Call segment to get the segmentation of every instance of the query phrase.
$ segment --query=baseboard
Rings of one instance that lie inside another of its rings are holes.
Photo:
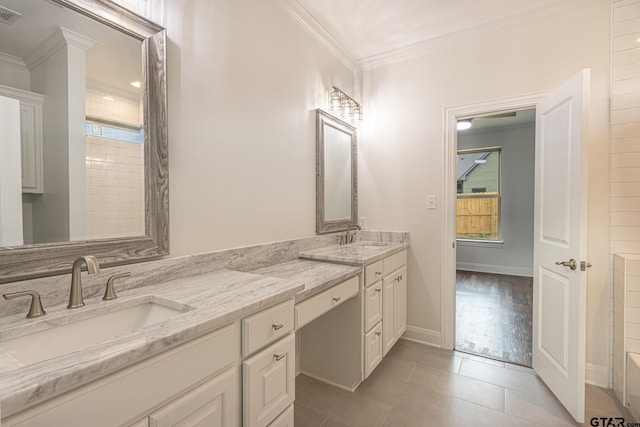
[[[347,386],[332,382],[323,378],[309,373],[303,370],[299,373],[301,374],[316,380],[327,384],[336,387],[353,393],[358,387],[361,383],[361,381],[356,384],[352,387],[351,388]]]
[[[605,366],[600,366],[586,363],[585,370],[585,379],[587,384],[589,384],[604,388],[610,388],[609,381],[609,369]]]
[[[406,340],[428,345],[437,347],[441,347],[441,335],[439,331],[435,331],[413,326],[408,325],[405,333],[400,338]]]
[[[495,265],[461,262],[457,262],[455,267],[459,270],[472,271],[476,272],[511,275],[526,277],[533,277],[533,269],[531,268],[506,266],[500,265]]]

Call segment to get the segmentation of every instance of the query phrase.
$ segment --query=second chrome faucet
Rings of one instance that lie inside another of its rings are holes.
[[[77,308],[84,306],[82,286],[81,273],[83,264],[86,264],[88,274],[92,274],[99,273],[100,267],[97,258],[93,256],[86,256],[78,258],[74,262],[72,268],[71,287],[70,291],[68,309]]]

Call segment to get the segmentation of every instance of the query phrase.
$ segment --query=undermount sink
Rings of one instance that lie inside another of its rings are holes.
[[[0,372],[7,369],[12,364],[16,368],[49,359],[87,347],[108,339],[117,337],[178,316],[192,309],[190,306],[154,296],[150,295],[103,305],[94,309],[85,309],[50,319],[43,318],[38,324],[30,324],[1,333],[7,338],[0,338]],[[24,330],[24,334],[20,334],[19,328]]]
[[[353,245],[366,249],[379,249],[387,247],[391,245],[391,243],[384,242],[368,241],[360,241],[352,244]]]

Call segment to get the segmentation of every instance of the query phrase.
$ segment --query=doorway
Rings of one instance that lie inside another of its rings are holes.
[[[524,366],[532,366],[532,356],[534,187],[535,169],[535,109],[523,109],[476,116],[458,121],[456,179],[456,314],[455,349],[461,351]]]

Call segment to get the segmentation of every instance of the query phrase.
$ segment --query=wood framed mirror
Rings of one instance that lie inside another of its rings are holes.
[[[133,54],[139,62],[139,90],[138,101],[141,121],[133,129],[139,135],[138,148],[141,166],[135,178],[140,180],[138,229],[114,237],[86,232],[91,218],[80,210],[79,216],[86,216],[73,224],[74,214],[59,218],[53,214],[53,207],[44,210],[44,218],[33,230],[33,234],[46,223],[58,233],[57,237],[25,237],[23,244],[11,244],[0,247],[0,283],[68,273],[75,258],[85,255],[95,255],[103,267],[130,263],[162,257],[169,253],[169,213],[166,63],[166,34],[164,28],[141,17],[116,3],[106,0],[6,0],[17,12],[26,7],[27,11],[11,26],[16,35],[14,41],[4,44],[6,49],[18,48],[25,38],[21,34],[42,35],[42,40],[24,59],[26,74],[31,73],[31,91],[40,93],[43,97],[43,157],[45,162],[54,157],[55,153],[48,138],[57,133],[46,127],[53,121],[47,110],[47,103],[55,97],[46,91],[57,83],[50,76],[48,84],[33,84],[43,80],[41,76],[34,77],[35,69],[43,63],[52,69],[48,63],[59,47],[51,42],[57,37],[67,42],[65,55],[68,74],[62,76],[57,86],[69,86],[92,73],[88,53],[85,70],[73,66],[73,58],[84,58],[83,54],[91,46],[109,47],[107,41],[94,39],[107,30],[113,33],[105,39],[127,38],[134,43]],[[89,90],[83,79],[80,89],[81,95],[74,94],[76,103],[69,102],[64,111],[68,114],[67,145],[69,169],[72,161],[82,165],[80,176],[69,171],[65,177],[67,183],[85,181],[89,174],[83,168],[93,160],[84,139],[90,134],[85,132],[85,127],[101,132],[109,126],[123,132],[132,130],[120,123],[108,122],[96,124],[84,102],[89,103]],[[59,178],[47,182],[47,168],[45,164],[43,188],[26,196],[23,183],[23,206],[31,200],[61,199],[51,194]],[[59,16],[61,21],[30,28],[27,23],[29,14],[36,16],[35,22],[42,22],[51,15]],[[84,184],[74,191],[80,195],[78,205],[87,204],[90,197],[89,184]],[[123,68],[123,62],[116,57],[115,61],[105,62],[96,67],[105,70]],[[31,60],[38,49],[43,52],[40,62]],[[106,197],[103,205],[107,211],[115,201]],[[19,59],[16,54],[4,52],[0,42],[0,53]],[[26,215],[23,207],[23,218],[25,223],[32,219]],[[72,138],[79,139],[79,144],[71,145]],[[114,51],[124,52],[124,48],[115,46]],[[93,25],[102,26],[100,30],[92,30]],[[75,51],[79,46],[84,50],[82,54]],[[0,33],[0,38],[7,40],[6,35]],[[68,195],[64,203],[70,204]]]
[[[344,230],[349,226],[358,223],[357,207],[357,132],[355,127],[319,109],[317,113],[316,146],[316,234],[324,234]]]

